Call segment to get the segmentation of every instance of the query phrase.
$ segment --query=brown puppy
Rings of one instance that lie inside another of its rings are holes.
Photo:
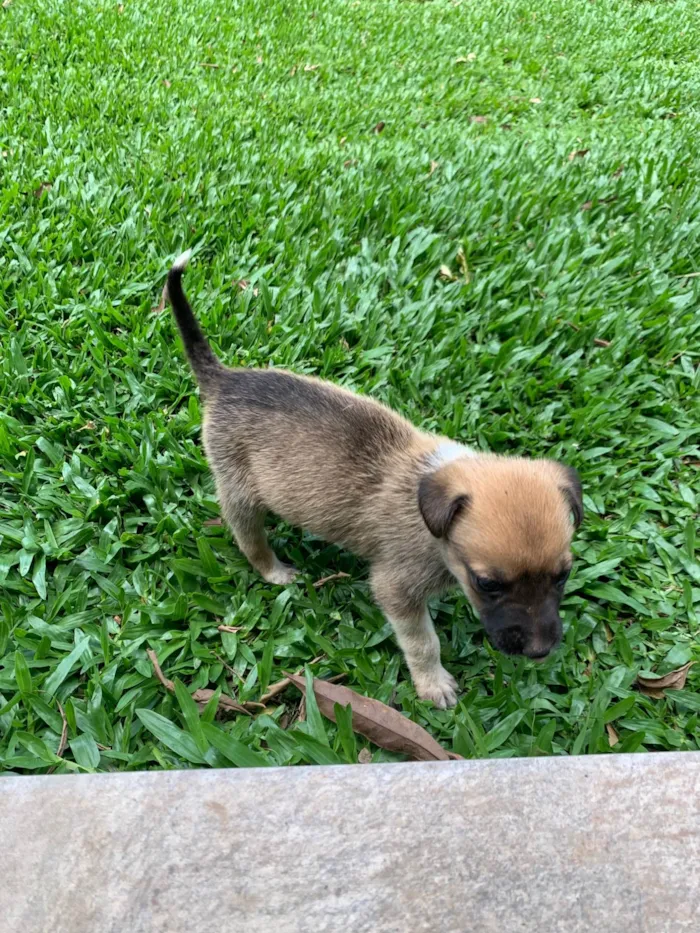
[[[441,665],[439,643],[425,601],[457,581],[478,611],[492,644],[505,653],[543,658],[559,644],[562,630],[558,607],[571,564],[570,541],[583,515],[581,488],[575,471],[555,462],[481,454],[447,439],[422,432],[383,405],[326,382],[278,370],[228,369],[213,355],[182,290],[181,277],[190,255],[186,252],[169,271],[166,290],[204,400],[203,443],[215,480],[222,513],[243,553],[267,581],[283,585],[293,581],[297,569],[282,563],[270,548],[263,527],[268,510],[331,541],[342,544],[371,562],[370,586],[393,626],[419,695],[442,708],[456,704],[457,682]]]

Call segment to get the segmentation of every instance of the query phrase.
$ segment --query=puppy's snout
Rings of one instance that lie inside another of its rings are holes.
[[[495,648],[508,655],[520,655],[536,661],[542,660],[551,654],[559,645],[562,633],[561,620],[557,614],[533,620],[525,614],[516,613],[504,624],[489,625],[484,619],[488,636]]]

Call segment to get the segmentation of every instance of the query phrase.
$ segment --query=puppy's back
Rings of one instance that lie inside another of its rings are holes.
[[[303,526],[326,539],[349,544],[357,553],[370,556],[376,545],[366,516],[383,508],[382,493],[388,475],[409,469],[420,434],[407,421],[377,402],[325,382],[277,370],[227,370],[205,412],[204,439],[207,454],[216,474],[231,473],[232,466],[245,480],[261,504],[292,523]]]

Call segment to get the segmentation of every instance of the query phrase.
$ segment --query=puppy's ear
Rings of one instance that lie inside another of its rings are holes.
[[[574,522],[574,525],[577,529],[583,521],[584,511],[582,496],[582,487],[578,473],[573,467],[562,466],[566,481],[561,490],[570,508]]]
[[[469,496],[465,494],[456,494],[448,474],[442,469],[421,478],[418,489],[418,503],[421,514],[431,534],[437,538],[445,538],[458,514],[462,513],[469,505]]]

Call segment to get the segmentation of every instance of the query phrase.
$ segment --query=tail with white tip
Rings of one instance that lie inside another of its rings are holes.
[[[189,361],[203,394],[209,394],[219,381],[223,368],[222,364],[214,354],[195,317],[182,288],[182,274],[192,256],[189,250],[180,255],[174,262],[169,271],[165,288],[165,296],[170,303],[178,326]]]

